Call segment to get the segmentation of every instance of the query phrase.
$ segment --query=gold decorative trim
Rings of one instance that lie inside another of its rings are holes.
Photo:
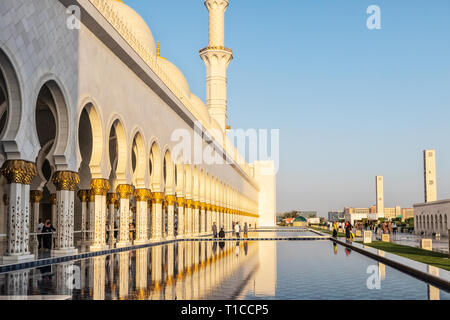
[[[56,194],[51,194],[50,197],[50,201],[52,205],[56,205],[57,199],[57,198]]]
[[[202,210],[206,210],[207,204],[205,202],[201,202],[200,205],[200,209]]]
[[[110,187],[109,181],[105,179],[93,179],[90,186],[91,188],[91,195],[101,195],[106,196],[108,191],[109,191]]]
[[[172,195],[167,195],[165,199],[167,203],[168,206],[173,206],[174,204],[177,200],[176,196]]]
[[[193,208],[193,200],[189,199],[186,199],[186,202],[185,207],[188,208]]]
[[[90,190],[79,190],[77,194],[77,195],[81,202],[88,202],[89,198]]]
[[[89,202],[95,202],[95,192],[94,192],[91,190],[89,190],[88,197]]]
[[[142,189],[136,189],[134,193],[134,197],[136,198],[136,201],[143,202],[148,201],[151,197],[151,191],[148,189],[140,188]]]
[[[71,191],[75,191],[76,187],[80,183],[80,179],[78,173],[70,171],[59,171],[54,173],[52,180],[53,184],[54,184],[58,191],[66,190]]]
[[[30,199],[31,203],[40,203],[43,197],[43,192],[39,190],[34,190],[30,191]]]
[[[131,185],[125,184],[121,184],[117,186],[116,191],[120,198],[123,199],[130,199],[133,194],[133,188]]]
[[[164,202],[165,198],[165,197],[164,193],[160,192],[153,192],[152,195],[152,199],[155,203],[160,204]]]
[[[36,167],[34,163],[22,160],[9,160],[5,162],[0,170],[1,174],[7,179],[8,184],[13,184],[11,183],[30,185],[32,180],[37,174]]]
[[[194,201],[193,204],[193,208],[195,209],[199,209],[201,205],[202,204],[198,201]]]
[[[178,207],[185,207],[187,201],[182,197],[178,197],[177,199],[177,203]]]

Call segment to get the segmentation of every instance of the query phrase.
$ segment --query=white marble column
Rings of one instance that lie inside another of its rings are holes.
[[[30,212],[30,185],[32,180],[36,174],[36,168],[33,163],[20,160],[11,160],[4,163],[1,169],[1,173],[7,178],[9,196],[7,202],[7,244],[6,253],[3,258],[3,262],[12,262],[33,259],[34,255],[30,254],[29,248]]]
[[[184,198],[178,196],[177,201],[178,217],[178,221],[177,238],[181,239],[185,237],[186,231],[186,213],[185,204],[186,202]]]
[[[43,194],[41,190],[33,190],[30,192],[31,208],[30,229],[30,233],[36,233],[38,232],[37,228],[39,223],[40,213],[40,203],[43,197]],[[35,246],[39,245],[38,244],[38,236],[37,235],[33,236],[32,235],[32,239],[31,243]]]
[[[87,202],[89,199],[89,190],[79,190],[77,195],[78,195],[81,205],[81,240],[83,244],[86,240],[87,219]]]
[[[168,222],[167,233],[167,239],[165,240],[171,240],[175,239],[175,220],[174,205],[176,201],[176,197],[173,195],[167,195],[166,198],[167,205],[168,217],[167,224]]]
[[[56,213],[58,224],[56,228],[56,236],[55,247],[52,251],[52,255],[57,255],[55,256],[76,254],[78,251],[74,245],[74,205],[75,189],[80,181],[78,174],[74,172],[64,171],[60,171],[55,173],[52,179],[53,184],[57,187],[56,198]]]
[[[206,234],[212,234],[212,226],[213,214],[212,207],[209,203],[207,206],[206,217],[206,231],[205,229]]]
[[[206,208],[207,204],[203,202],[202,202],[200,206],[200,224],[199,233],[202,235],[206,234]]]
[[[163,224],[162,217],[163,219],[162,212],[162,203],[164,200],[164,194],[160,192],[155,192],[153,193],[152,194],[152,202],[153,206],[152,211],[152,237],[151,241],[153,242],[157,242],[162,240],[163,236],[163,232],[162,228]]]
[[[148,220],[147,222],[148,216],[148,201],[151,194],[150,190],[146,189],[136,189],[134,194],[136,201],[136,239],[135,244],[140,245],[148,243]]]
[[[116,203],[118,200],[117,194],[115,193],[108,193],[107,196],[107,212],[108,218],[107,220],[109,233],[108,244],[109,246],[113,246],[115,243],[115,239],[114,235],[115,233],[114,228],[115,230],[116,210]]]
[[[87,229],[86,233],[88,241],[89,244],[93,244],[94,240],[95,228],[95,195],[92,190],[89,190],[89,201],[87,205],[88,210],[87,215]]]
[[[194,201],[193,208],[193,220],[194,218],[193,225],[193,235],[194,237],[199,236],[200,232],[200,221],[199,223],[200,215],[200,202],[196,201]]]
[[[192,237],[193,223],[193,212],[192,205],[193,207],[193,202],[191,199],[187,199],[186,201],[185,208],[185,236],[189,238]]]
[[[94,230],[93,239],[90,249],[92,251],[99,251],[107,249],[108,247],[106,243],[106,197],[107,193],[110,188],[109,180],[103,179],[93,179],[91,183],[91,193],[94,197],[94,229],[91,225],[91,230]]]
[[[117,193],[120,198],[120,213],[119,234],[119,238],[116,247],[119,248],[127,247],[131,245],[129,230],[130,216],[130,198],[133,193],[133,189],[131,185],[123,184],[117,186]]]

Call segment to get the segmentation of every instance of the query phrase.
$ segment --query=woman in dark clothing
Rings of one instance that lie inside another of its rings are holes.
[[[43,238],[43,247],[46,249],[51,249],[52,239],[52,232],[56,230],[50,222],[50,220],[46,220],[46,222],[42,229],[42,233],[44,233]]]
[[[225,238],[225,235],[224,228],[222,227],[219,233],[219,238]]]

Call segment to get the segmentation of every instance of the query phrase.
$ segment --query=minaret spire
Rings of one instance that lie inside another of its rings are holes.
[[[207,89],[207,106],[210,116],[218,122],[224,133],[226,132],[228,122],[227,111],[227,69],[229,64],[233,58],[232,50],[225,47],[225,12],[229,4],[229,0],[205,0],[205,5],[209,12],[209,45],[200,51],[200,55],[206,66],[207,75],[206,79]]]

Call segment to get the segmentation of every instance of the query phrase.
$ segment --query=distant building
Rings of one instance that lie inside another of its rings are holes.
[[[339,211],[332,211],[328,212],[328,221],[333,222],[340,221],[338,220],[343,220],[345,216],[345,214],[343,210]]]
[[[302,216],[298,216],[300,217],[295,218],[293,222],[293,226],[296,227],[306,227],[308,223],[306,218]]]

